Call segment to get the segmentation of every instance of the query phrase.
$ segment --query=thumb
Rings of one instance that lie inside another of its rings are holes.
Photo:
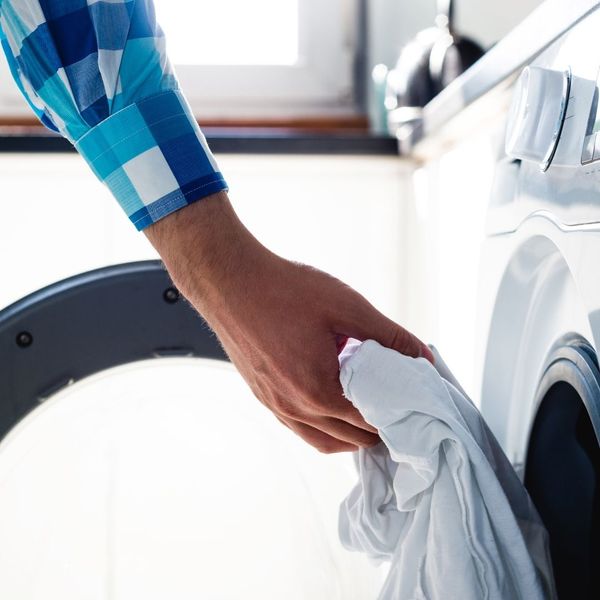
[[[423,357],[433,363],[434,357],[428,346],[407,330],[386,317],[372,306],[365,299],[363,308],[354,318],[343,325],[344,331],[336,332],[364,342],[369,339],[376,341],[383,346],[397,351],[404,355],[415,358]]]

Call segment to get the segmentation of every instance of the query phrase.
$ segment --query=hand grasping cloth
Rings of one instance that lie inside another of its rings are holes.
[[[437,356],[435,368],[426,360],[409,358],[369,340],[362,345],[350,344],[341,355],[341,380],[345,393],[369,424],[377,428],[383,444],[355,453],[359,482],[342,504],[340,511],[340,537],[346,548],[392,563],[379,600],[540,600],[556,598],[545,530],[523,486],[482,417]]]

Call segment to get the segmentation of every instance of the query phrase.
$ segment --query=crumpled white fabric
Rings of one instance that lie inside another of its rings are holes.
[[[527,600],[556,598],[545,530],[524,488],[502,450],[475,407],[460,388],[438,355],[435,368],[427,360],[408,358],[373,341],[350,344],[341,355],[341,380],[346,396],[362,414],[366,421],[377,428],[383,443],[354,454],[360,480],[339,509],[339,537],[346,548],[365,553],[375,559],[390,561],[390,571],[379,596],[380,600]]]

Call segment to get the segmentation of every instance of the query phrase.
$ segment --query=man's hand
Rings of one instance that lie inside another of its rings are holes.
[[[202,200],[169,216],[144,231],[160,253],[176,285],[206,320],[219,338],[225,350],[258,399],[270,409],[280,421],[321,452],[331,453],[372,446],[379,441],[376,431],[364,421],[359,413],[343,396],[339,378],[337,343],[340,337],[351,337],[360,340],[373,339],[385,346],[414,357],[423,356],[433,360],[429,349],[415,337],[380,313],[359,294],[338,280],[316,269],[285,260],[270,252],[253,237],[238,219],[226,196],[222,193]]]

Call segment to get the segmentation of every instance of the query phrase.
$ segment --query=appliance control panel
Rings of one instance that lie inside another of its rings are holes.
[[[542,67],[530,66],[523,70],[515,90],[507,124],[506,154],[514,159],[532,161],[538,163],[542,171],[547,170],[553,160],[562,131],[570,98],[572,75],[570,69],[560,71]]]
[[[529,66],[523,70],[515,89],[507,123],[506,152],[510,158],[536,163],[543,173],[551,166],[578,166],[600,161],[600,115],[598,99],[598,78],[574,74],[569,66],[560,69],[543,66]]]
[[[506,113],[507,121],[505,144],[506,154],[497,165],[494,192],[489,214],[488,231],[495,234],[515,232],[531,215],[546,215],[560,227],[600,223],[600,55],[591,51],[600,30],[600,3],[596,8],[538,55],[520,72],[520,78],[512,91],[512,106]]]

